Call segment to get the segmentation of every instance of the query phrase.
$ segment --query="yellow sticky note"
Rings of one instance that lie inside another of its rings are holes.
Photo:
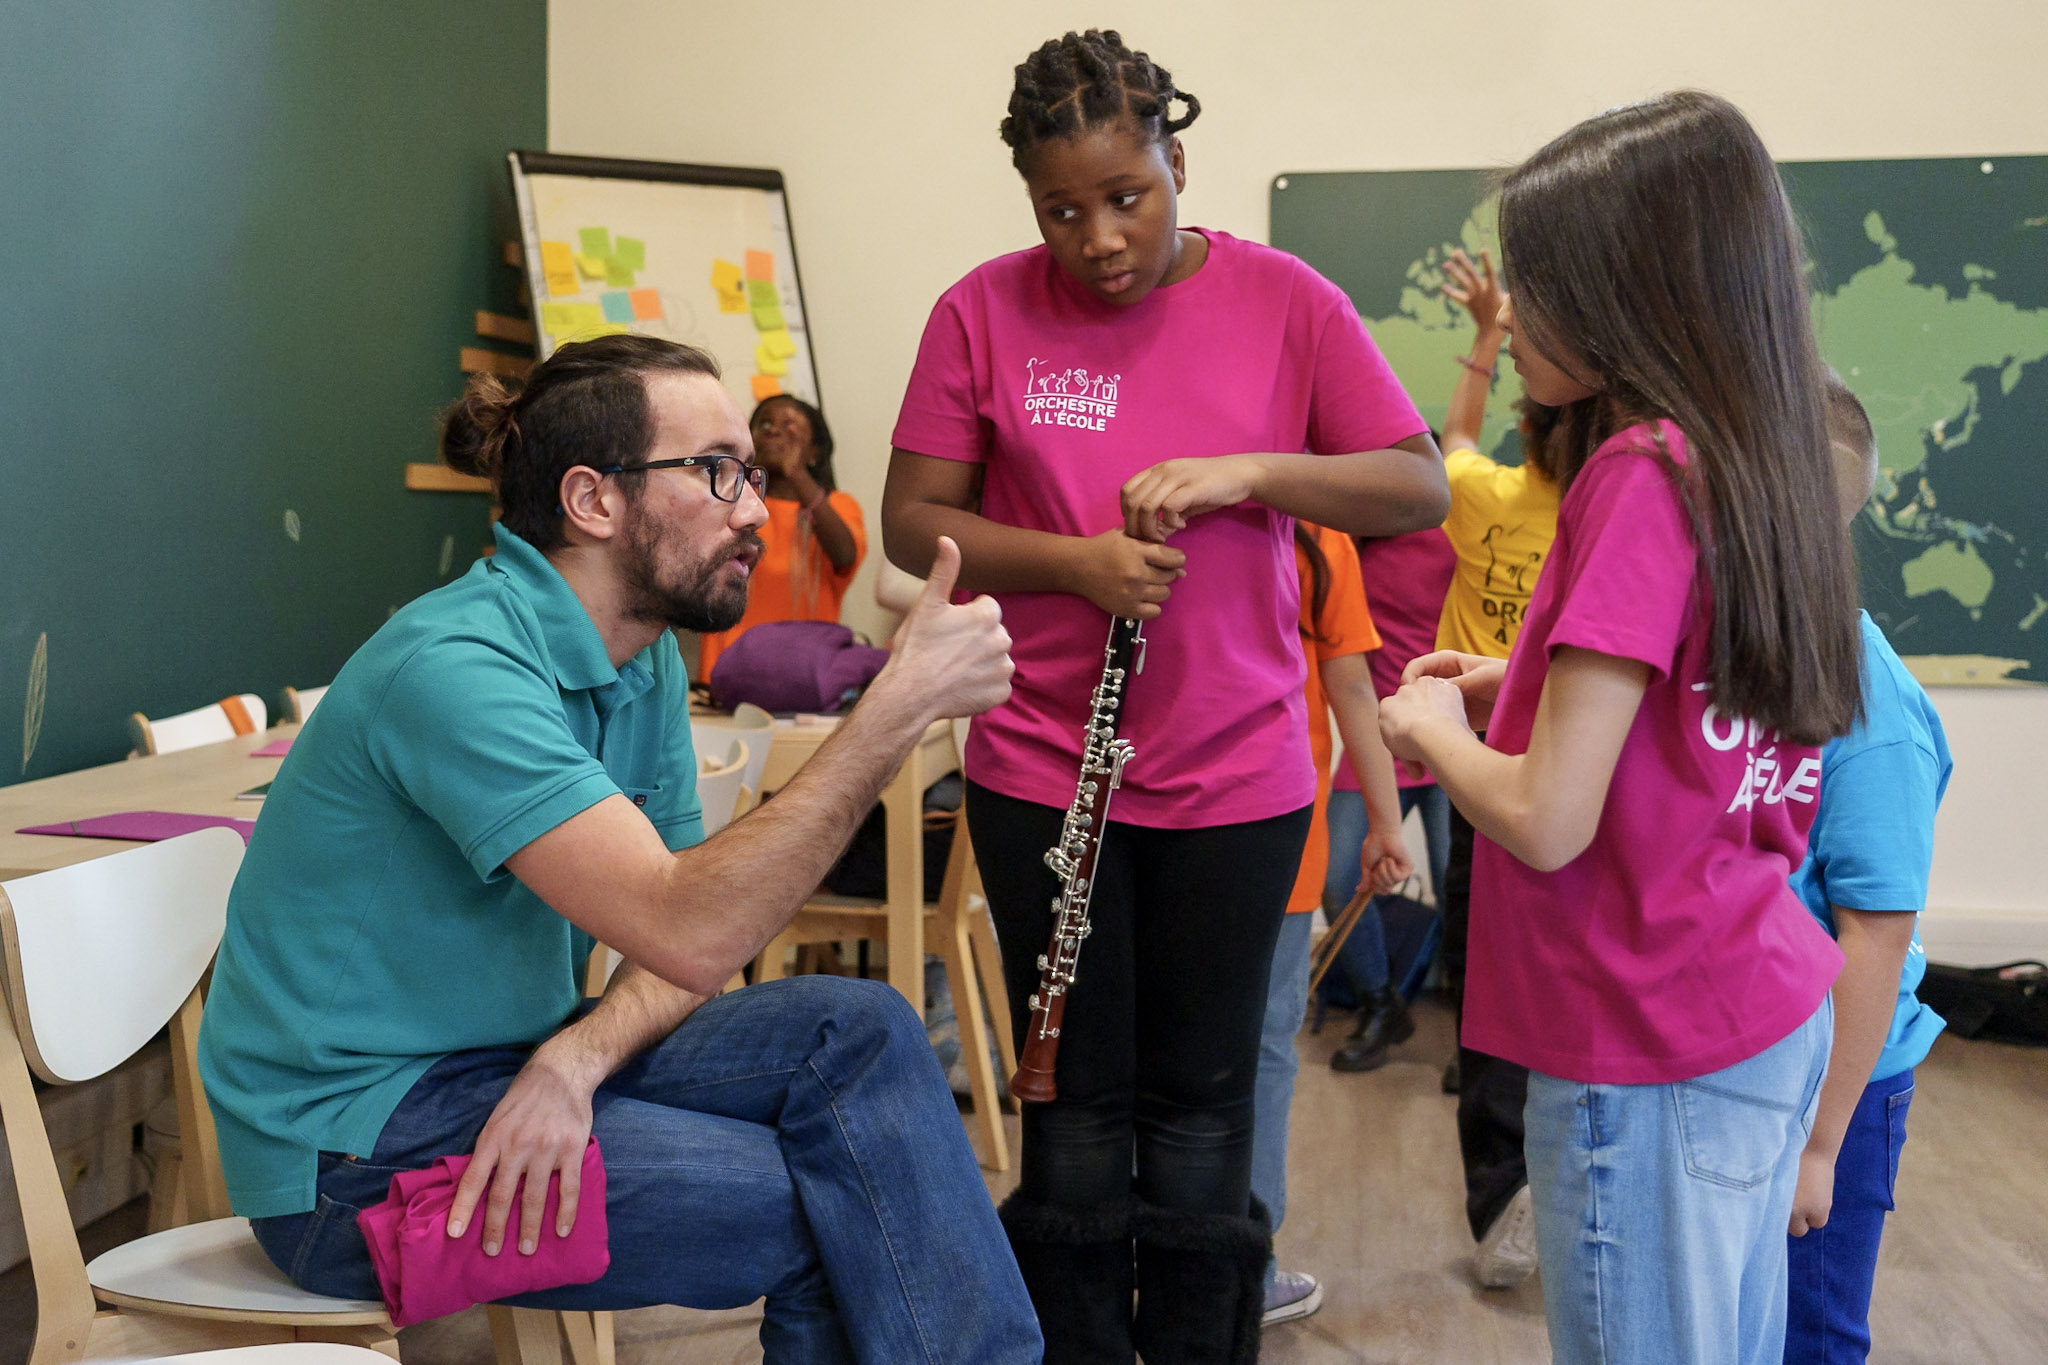
[[[738,289],[731,291],[719,291],[717,296],[721,313],[734,314],[742,314],[748,312],[747,298],[744,292]]]
[[[541,246],[542,263],[547,291],[552,295],[566,295],[578,292],[573,252],[568,243],[556,241],[542,241]]]
[[[788,360],[771,353],[765,344],[757,344],[755,356],[756,367],[759,372],[770,375],[781,376],[788,374]]]
[[[781,393],[781,385],[776,377],[764,374],[751,375],[751,386],[754,399],[758,402]]]
[[[796,354],[796,347],[790,334],[785,330],[764,332],[759,339],[759,347],[767,354],[778,359],[786,360]]]
[[[578,270],[587,278],[600,281],[605,278],[607,271],[607,262],[604,258],[585,254],[577,254],[575,260]]]
[[[605,320],[601,303],[551,303],[542,304],[542,321],[544,329],[559,342],[587,329],[603,325]]]
[[[742,279],[741,267],[731,262],[720,259],[714,259],[711,271],[711,281],[714,289],[722,293],[734,291],[741,287]]]

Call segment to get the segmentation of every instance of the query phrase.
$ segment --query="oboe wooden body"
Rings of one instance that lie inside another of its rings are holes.
[[[1061,891],[1052,904],[1054,919],[1048,950],[1039,957],[1040,983],[1030,1000],[1031,1017],[1017,1071],[1010,1081],[1011,1091],[1024,1101],[1043,1102],[1056,1098],[1055,1066],[1067,996],[1074,983],[1081,944],[1090,931],[1089,906],[1112,794],[1120,784],[1122,768],[1135,752],[1130,742],[1118,737],[1118,724],[1127,684],[1143,668],[1143,622],[1120,617],[1112,619],[1101,680],[1092,695],[1075,798],[1065,816],[1059,841],[1044,857],[1061,881]]]

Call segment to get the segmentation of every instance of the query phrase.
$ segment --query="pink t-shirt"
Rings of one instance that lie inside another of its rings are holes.
[[[1092,536],[1121,525],[1119,487],[1139,471],[1170,458],[1272,451],[1338,453],[1384,448],[1427,429],[1342,292],[1293,256],[1208,230],[1209,255],[1197,273],[1126,310],[1098,301],[1071,280],[1042,245],[980,266],[939,299],[926,329],[892,442],[904,451],[986,465],[981,514],[997,522],[1070,536]],[[1291,518],[1250,502],[1199,517],[1171,541],[1189,560],[1161,617],[1147,625],[1145,671],[1127,687],[1120,732],[1136,746],[1112,810],[1115,819],[1156,827],[1197,827],[1263,819],[1310,805],[1316,791],[1307,742]],[[1016,798],[1064,809],[1073,799],[1088,698],[1100,677],[1109,616],[1082,597],[1049,593],[999,594],[1017,665],[1011,701],[976,720],[964,758],[971,779]]]
[[[1403,669],[1415,658],[1434,650],[1438,619],[1457,564],[1456,551],[1440,526],[1403,535],[1362,541],[1359,550],[1360,568],[1383,645],[1366,656],[1376,694],[1383,699],[1399,689]],[[1348,761],[1337,765],[1333,790],[1360,791],[1359,778]],[[1410,777],[1405,764],[1396,764],[1397,785],[1402,788],[1434,785],[1433,776]]]
[[[1537,872],[1482,835],[1476,839],[1464,1030],[1465,1045],[1552,1076],[1585,1083],[1665,1083],[1698,1077],[1744,1060],[1783,1039],[1816,1010],[1839,971],[1843,955],[1788,885],[1814,819],[1821,767],[1819,752],[1714,709],[1707,694],[1711,618],[1694,533],[1671,466],[1658,456],[1653,429],[1644,424],[1609,439],[1589,460],[1562,501],[1556,540],[1511,655],[1486,742],[1503,753],[1525,753],[1553,649],[1568,645],[1649,664],[1651,677],[1616,767],[1593,843],[1556,873]],[[1684,437],[1668,421],[1659,425],[1672,462],[1684,464]]]

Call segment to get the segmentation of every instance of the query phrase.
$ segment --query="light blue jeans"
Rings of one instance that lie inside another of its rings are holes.
[[[1262,1027],[1255,1093],[1251,1177],[1252,1193],[1267,1207],[1276,1233],[1285,1215],[1290,1107],[1299,1064],[1294,1045],[1305,1016],[1311,964],[1310,940],[1313,914],[1299,913],[1284,916],[1275,948]],[[1269,1261],[1267,1277],[1269,1286],[1276,1267]]]
[[[1526,1110],[1526,1151],[1549,1333],[1556,1365],[1781,1365],[1787,1308],[1787,1229],[1801,1152],[1811,1127],[1832,1039],[1833,1007],[1828,1001],[1783,1040],[1739,1064],[1673,1085],[1582,1084],[1531,1072]]]

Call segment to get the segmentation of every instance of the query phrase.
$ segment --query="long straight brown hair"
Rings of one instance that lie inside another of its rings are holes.
[[[1823,400],[1824,369],[1813,340],[1803,246],[1775,166],[1753,128],[1734,106],[1713,95],[1685,90],[1609,112],[1570,129],[1504,177],[1498,227],[1524,341],[1569,370],[1589,372],[1600,392],[1561,411],[1549,441],[1560,485],[1567,488],[1601,440],[1634,423],[1668,417],[1686,437],[1689,464],[1672,470],[1693,520],[1712,608],[1709,683],[1716,707],[1772,727],[1793,742],[1816,744],[1847,732],[1861,712],[1857,590],[1850,539],[1839,518]]]

